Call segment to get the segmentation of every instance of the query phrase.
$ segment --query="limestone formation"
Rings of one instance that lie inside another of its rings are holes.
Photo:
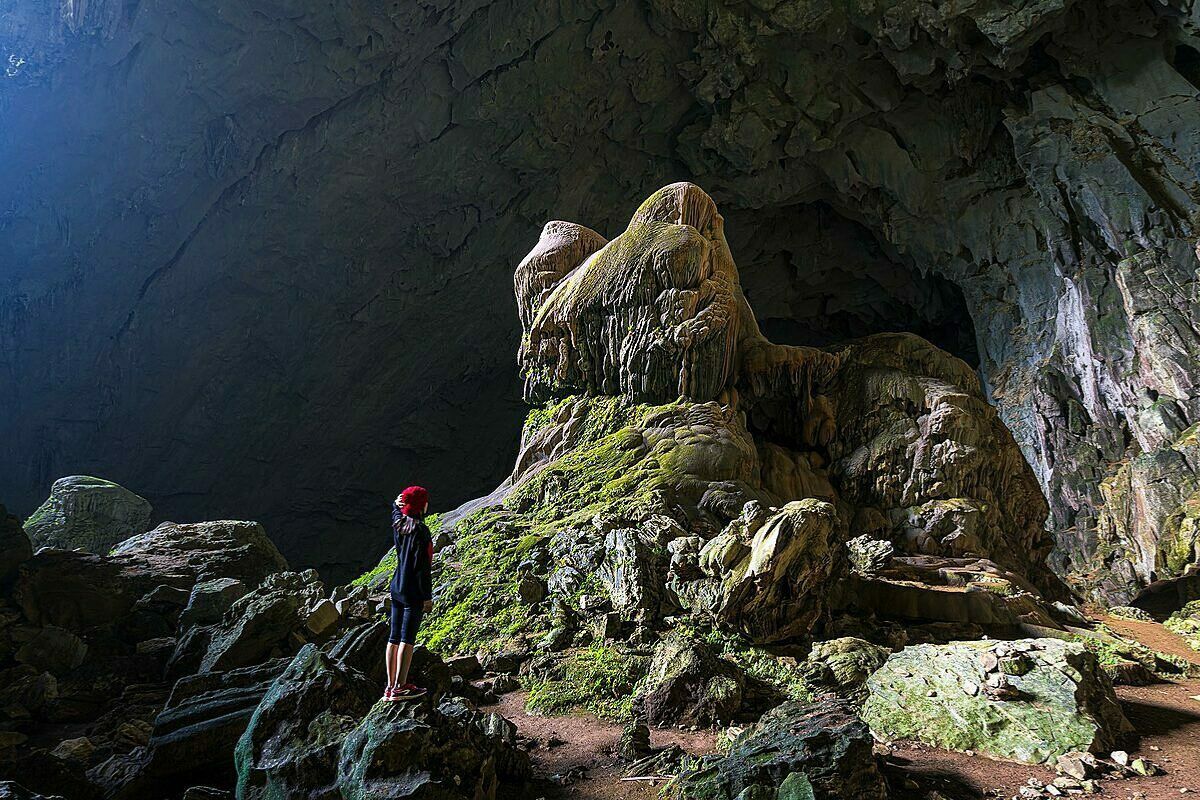
[[[106,554],[115,544],[147,530],[153,509],[148,501],[116,483],[88,476],[68,476],[55,481],[48,498],[26,521],[24,527],[35,547],[48,547],[70,550],[78,549],[93,553]]]
[[[525,423],[521,453],[504,489],[455,525],[454,558],[467,566],[447,573],[445,600],[461,624],[432,634],[434,645],[461,652],[523,632],[520,626],[494,627],[512,601],[529,606],[534,617],[554,615],[545,624],[545,646],[560,650],[577,634],[568,620],[613,610],[630,635],[644,636],[678,608],[705,617],[760,644],[804,637],[821,624],[848,568],[847,542],[863,534],[881,540],[899,555],[922,556],[953,570],[969,560],[991,559],[1027,589],[1037,621],[1055,625],[1035,608],[1039,592],[1057,599],[1063,590],[1045,562],[1053,542],[1042,526],[1046,509],[1034,476],[968,365],[912,335],[876,335],[826,349],[774,345],[764,336],[747,301],[716,204],[699,187],[681,182],[656,191],[634,214],[625,232],[603,246],[583,228],[552,222],[514,281],[526,329],[519,355],[529,397],[541,399]],[[584,609],[582,599],[599,595],[608,608]],[[481,581],[504,591],[482,592]]]
[[[875,735],[886,740],[910,739],[953,750],[970,751],[1030,763],[1054,763],[1057,757],[1073,751],[1109,752],[1119,745],[1131,729],[1095,656],[1080,645],[1055,639],[1028,639],[1009,642],[982,641],[908,647],[893,656],[866,681],[870,694],[861,713]]]

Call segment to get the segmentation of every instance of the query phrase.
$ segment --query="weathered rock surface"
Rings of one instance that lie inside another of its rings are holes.
[[[115,483],[91,476],[67,476],[54,482],[49,497],[26,521],[24,527],[35,547],[48,547],[70,550],[78,549],[97,554],[106,554],[117,543],[147,530],[153,509],[147,500]]]
[[[874,761],[870,731],[844,701],[830,700],[807,705],[796,702],[786,703],[770,711],[733,741],[726,755],[705,756],[696,767],[685,772],[671,785],[675,795],[683,800],[734,800],[747,797],[784,798],[812,797],[833,800],[882,800],[887,796],[885,784]]]
[[[237,795],[241,800],[278,797],[301,798],[443,797],[470,800],[492,800],[501,777],[522,782],[528,775],[528,762],[514,750],[515,732],[508,723],[501,724],[454,701],[435,707],[429,699],[413,705],[379,703],[376,683],[310,645],[304,647],[265,693],[236,747]]]
[[[677,724],[708,726],[732,721],[742,709],[746,678],[734,665],[718,657],[701,643],[680,632],[672,632],[662,639],[655,647],[646,677],[641,684],[642,693],[635,701],[635,706],[646,721],[657,726]]]
[[[555,223],[518,271],[514,282],[526,329],[519,355],[529,397],[548,399],[526,419],[521,453],[502,495],[456,524],[453,569],[442,597],[461,624],[434,634],[432,644],[463,653],[535,629],[535,624],[501,626],[512,605],[526,605],[534,618],[547,617],[540,644],[552,650],[570,645],[590,621],[599,636],[645,636],[678,608],[702,615],[761,644],[805,637],[826,619],[835,586],[848,571],[847,541],[866,533],[892,547],[895,557],[876,566],[879,573],[903,556],[966,562],[994,559],[995,571],[1011,570],[1036,614],[1038,590],[1056,598],[1062,588],[1045,563],[1052,543],[1042,526],[1046,510],[1033,474],[966,364],[912,335],[877,335],[827,349],[775,345],[764,337],[743,292],[716,203],[695,185],[680,182],[660,189],[642,204],[623,233],[601,247],[586,230]],[[599,595],[604,604],[585,608],[584,599]],[[1008,623],[1021,619],[1005,608]]]
[[[289,565],[259,523],[244,521],[213,521],[190,524],[164,523],[153,530],[124,540],[111,553],[116,560],[134,563],[163,575],[178,575],[190,581],[205,581],[213,579],[238,579],[253,588],[268,575],[287,570]]]
[[[1031,763],[1053,763],[1058,756],[1074,751],[1109,752],[1132,730],[1096,657],[1078,644],[1052,639],[1030,639],[1007,642],[985,641],[913,646],[891,656],[883,667],[867,680],[869,695],[861,714],[876,736],[886,739],[911,739],[954,750],[969,751]]]
[[[596,225],[577,250],[561,242],[527,261],[529,295],[536,303],[570,264],[621,230],[628,195],[685,173],[719,198],[765,331],[779,339],[812,346],[883,330],[913,330],[975,363],[1051,502],[1062,567],[1085,567],[1096,550],[1100,482],[1125,460],[1154,449],[1197,420],[1195,267],[1196,21],[1184,3],[1114,6],[1089,0],[1010,7],[992,0],[964,6],[821,6],[785,1],[749,15],[740,3],[559,4],[550,11],[502,7],[486,12],[456,1],[396,8],[356,0],[336,11],[305,4],[283,18],[253,1],[177,15],[156,5],[106,2],[24,7],[0,23],[10,53],[0,97],[6,111],[0,207],[15,210],[0,234],[9,269],[1,288],[4,367],[0,440],[29,457],[0,464],[0,484],[21,493],[12,506],[25,514],[43,497],[45,475],[122,453],[122,473],[173,518],[199,518],[219,507],[255,507],[296,564],[347,565],[377,541],[377,512],[419,465],[438,496],[453,501],[485,492],[503,472],[521,410],[511,401],[517,372],[496,368],[518,344],[505,283],[540,222],[565,215]],[[426,330],[452,330],[431,360],[422,344]]]

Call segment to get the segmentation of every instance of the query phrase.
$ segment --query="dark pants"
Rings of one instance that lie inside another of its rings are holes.
[[[421,606],[406,605],[402,602],[398,602],[393,598],[390,615],[390,632],[388,641],[392,644],[398,644],[402,643],[415,644],[416,638],[423,616],[423,610]]]

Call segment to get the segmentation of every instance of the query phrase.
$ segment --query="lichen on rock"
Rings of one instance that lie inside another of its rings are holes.
[[[867,680],[869,695],[861,714],[876,736],[887,740],[910,739],[953,750],[968,751],[1030,763],[1053,763],[1058,756],[1074,751],[1111,752],[1132,730],[1097,659],[1081,645],[1051,638],[1005,642],[982,641],[910,646],[893,656]]]

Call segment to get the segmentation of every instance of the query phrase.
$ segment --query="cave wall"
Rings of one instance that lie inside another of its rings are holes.
[[[46,9],[23,5],[0,18],[0,303],[0,437],[16,456],[0,461],[7,503],[29,511],[59,473],[96,470],[145,494],[168,517],[260,517],[291,560],[337,571],[373,558],[383,520],[377,509],[399,483],[422,478],[448,504],[485,490],[511,459],[521,409],[512,355],[518,337],[510,271],[548,218],[579,219],[612,236],[639,197],[674,179],[703,184],[732,220],[774,220],[762,240],[796,231],[797,244],[763,242],[761,260],[741,259],[747,290],[804,309],[793,258],[814,215],[833,213],[846,222],[845,263],[878,271],[890,263],[918,282],[903,291],[871,278],[869,293],[898,294],[920,323],[951,328],[956,312],[933,309],[960,294],[972,318],[980,374],[1048,494],[1063,569],[1126,558],[1119,525],[1101,524],[1102,485],[1129,457],[1166,445],[1200,414],[1192,378],[1199,355],[1195,249],[1199,131],[1195,12],[1186,4],[1052,0],[840,5],[760,1],[322,3],[312,0],[287,7],[257,0],[200,3],[101,0]],[[1129,560],[1129,580],[1146,582],[1154,571],[1143,556]],[[863,309],[863,286],[847,280],[845,307]]]

